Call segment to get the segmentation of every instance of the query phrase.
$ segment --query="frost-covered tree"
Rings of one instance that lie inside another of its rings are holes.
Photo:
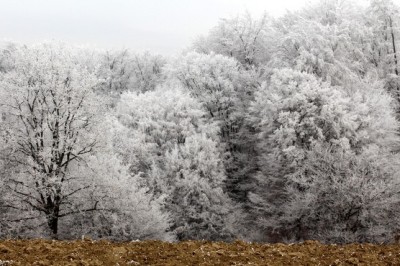
[[[1,133],[0,138],[0,174],[2,194],[0,198],[1,216],[1,236],[31,236],[41,237],[49,235],[53,237],[64,238],[80,237],[80,234],[89,234],[93,237],[105,237],[115,239],[158,239],[171,240],[174,236],[166,232],[170,225],[169,215],[162,210],[162,198],[156,198],[145,187],[141,186],[139,177],[131,175],[115,154],[112,146],[113,132],[110,128],[108,115],[103,111],[101,99],[94,93],[97,82],[93,66],[90,62],[91,54],[76,48],[66,46],[61,44],[47,43],[31,46],[16,46],[7,60],[12,63],[8,71],[1,74],[0,81],[2,119],[0,126]]]
[[[269,64],[271,68],[291,68],[309,73],[317,76],[335,85],[344,85],[348,86],[357,81],[360,77],[364,77],[369,70],[370,66],[364,52],[366,44],[372,36],[362,19],[363,10],[347,1],[328,0],[330,1],[322,1],[299,12],[287,14],[274,23],[276,41],[274,43],[274,55]]]
[[[395,234],[400,225],[398,204],[400,200],[398,196],[400,191],[399,162],[398,155],[373,147],[358,155],[343,149],[334,150],[326,146],[315,146],[312,150],[307,152],[307,157],[302,166],[290,176],[290,181],[287,186],[287,191],[290,196],[290,200],[282,209],[282,214],[278,222],[274,225],[281,228],[286,227],[292,230],[289,237],[293,240],[306,239],[317,239],[332,243],[369,242],[383,242],[392,241]]]
[[[396,134],[397,124],[393,111],[392,98],[383,91],[379,84],[360,84],[360,90],[351,93],[338,87],[334,87],[320,81],[312,75],[286,69],[275,71],[270,80],[263,84],[257,93],[251,109],[255,125],[257,125],[259,133],[258,143],[261,156],[259,164],[261,168],[258,178],[258,191],[251,195],[255,213],[259,220],[259,225],[267,230],[270,237],[274,236],[281,240],[285,237],[299,239],[313,236],[323,240],[331,240],[323,230],[337,229],[350,230],[354,233],[373,240],[378,240],[360,231],[365,229],[368,221],[375,224],[386,223],[390,220],[380,220],[376,217],[385,217],[387,209],[378,209],[381,203],[387,201],[389,210],[396,202],[396,192],[399,188],[395,171],[387,167],[383,159],[378,163],[368,155],[373,151],[376,156],[384,158],[390,157],[390,149],[396,145],[399,139]],[[339,218],[335,220],[323,217],[325,208],[330,208],[330,213],[343,213],[353,209],[351,204],[358,200],[361,194],[365,199],[374,194],[376,198],[368,203],[374,206],[373,212],[365,221],[360,221],[353,217],[365,210],[365,206],[350,215],[352,219]],[[324,147],[331,150],[330,160],[317,162],[321,155],[315,147]],[[341,204],[327,205],[326,201],[334,200],[336,194],[347,194],[347,199]],[[330,170],[325,173],[316,170],[320,162],[323,169]],[[292,207],[301,202],[304,206],[297,211]],[[329,163],[340,158],[343,159],[327,169]],[[350,190],[347,186],[358,186],[359,190]],[[398,226],[395,221],[387,232]],[[331,182],[338,182],[344,186],[335,186]],[[386,192],[382,193],[383,186],[387,188]],[[369,220],[373,215],[377,220]],[[347,168],[349,172],[340,172]],[[306,168],[310,165],[315,169]],[[338,190],[333,194],[333,188]],[[308,217],[302,217],[307,212]]]
[[[162,74],[162,68],[166,61],[160,55],[153,55],[148,52],[140,54],[131,52],[127,50],[108,52],[101,55],[100,63],[101,67],[99,68],[98,75],[102,81],[98,88],[106,94],[114,98],[118,98],[120,94],[126,91],[147,92],[145,91],[154,90],[157,85],[161,83],[163,79]]]
[[[92,238],[105,238],[120,241],[128,241],[134,239],[146,240],[144,239],[174,240],[174,235],[168,231],[170,226],[171,218],[168,213],[163,210],[164,202],[164,197],[155,197],[149,190],[149,189],[141,184],[141,177],[130,174],[128,166],[122,165],[121,161],[114,152],[111,141],[107,141],[100,151],[87,158],[86,162],[89,167],[74,168],[76,176],[80,175],[93,180],[90,190],[86,190],[86,195],[76,195],[75,202],[85,200],[98,202],[98,210],[95,212],[79,212],[60,221],[61,229],[60,236],[64,238],[79,238],[83,235],[87,235]],[[115,129],[104,129],[103,133],[107,133],[109,139],[112,140]],[[111,118],[108,127],[115,125]]]
[[[266,13],[259,19],[255,19],[248,13],[243,15],[228,19],[221,19],[217,26],[212,29],[207,36],[200,37],[194,44],[193,47],[197,52],[208,54],[212,52],[226,56],[233,57],[238,60],[241,64],[247,68],[264,64],[269,60],[271,51],[269,45],[271,34],[270,24],[271,20]]]
[[[392,0],[372,0],[367,12],[367,16],[366,21],[367,25],[371,27],[375,36],[371,41],[372,59],[374,64],[386,72],[385,74],[393,73],[399,75],[398,64],[397,44],[399,36],[397,26],[399,22],[399,7],[394,4]]]
[[[121,99],[116,109],[116,115],[121,123],[114,126],[120,131],[115,137],[115,149],[122,157],[124,164],[130,164],[131,170],[134,173],[140,172],[147,173],[152,169],[153,162],[158,163],[157,157],[163,158],[165,151],[173,149],[176,144],[184,144],[186,139],[195,134],[205,133],[211,138],[217,140],[217,133],[218,129],[215,124],[209,122],[204,118],[205,114],[200,103],[181,90],[175,90],[163,87],[155,91],[139,94],[129,92],[121,95]],[[163,185],[160,185],[157,190],[162,190]]]
[[[3,155],[8,157],[8,167],[16,166],[14,172],[8,179],[8,187],[15,197],[10,203],[10,208],[33,209],[46,217],[48,225],[54,235],[58,233],[58,219],[68,214],[63,211],[63,206],[70,196],[84,188],[78,188],[68,191],[64,189],[66,183],[74,179],[67,174],[70,166],[92,152],[97,143],[95,130],[97,105],[92,89],[96,83],[95,77],[86,71],[86,67],[80,64],[78,59],[69,48],[51,44],[43,44],[29,47],[20,47],[14,53],[15,63],[12,70],[1,76],[1,108],[6,117],[5,122],[8,126],[11,136],[8,141],[9,147]],[[92,210],[97,207],[94,205],[83,209]]]
[[[207,54],[203,54],[192,52],[178,59],[166,67],[166,73],[171,81],[176,81],[195,98],[199,100],[207,112],[208,119],[217,123],[219,127],[219,132],[223,145],[222,149],[225,150],[225,157],[224,162],[228,177],[227,182],[227,188],[231,197],[240,201],[245,200],[245,188],[242,186],[250,183],[246,175],[254,168],[251,158],[252,146],[247,144],[251,142],[247,134],[246,121],[246,113],[250,102],[253,96],[253,91],[257,81],[251,73],[252,72],[245,71],[235,59],[213,53]]]
[[[230,235],[227,222],[233,209],[229,197],[223,192],[223,183],[225,179],[225,174],[221,158],[222,154],[218,148],[219,140],[217,126],[205,118],[206,114],[199,102],[180,90],[163,87],[155,91],[142,94],[126,93],[121,96],[121,100],[117,107],[117,116],[122,124],[114,142],[115,148],[121,156],[124,162],[130,166],[130,171],[141,175],[144,182],[155,196],[166,196],[165,208],[172,216],[171,230],[176,233],[179,239],[227,239]]]
[[[240,66],[236,60],[225,56],[212,53],[208,55],[192,52],[184,56],[178,58],[165,68],[171,80],[175,79],[197,99],[202,103],[207,111],[209,116],[221,124],[221,137],[228,137],[238,126],[233,123],[237,122],[235,118],[239,116],[244,106],[246,97],[248,101],[250,91],[249,84],[246,83],[250,77],[246,72],[242,71]]]
[[[221,159],[218,152],[217,143],[205,135],[197,134],[186,139],[184,144],[176,145],[171,151],[167,151],[165,155],[165,164],[158,169],[154,169],[153,174],[160,178],[166,179],[174,185],[167,200],[174,218],[174,224],[172,228],[177,234],[179,239],[207,239],[212,240],[229,239],[232,237],[228,223],[233,210],[233,206],[227,194],[223,192],[225,176]]]
[[[400,20],[399,6],[395,5],[393,1],[389,0],[373,0],[370,4],[366,12],[365,21],[366,26],[370,29],[371,36],[366,54],[371,62],[375,67],[378,73],[379,77],[384,79],[386,83],[385,87],[399,102],[400,96],[399,60],[400,60],[398,51],[399,47],[398,48],[400,37],[398,27]]]
[[[13,56],[12,56],[17,46],[15,44],[11,43],[1,43],[0,46],[0,73],[2,73],[10,71],[12,69],[14,62]]]

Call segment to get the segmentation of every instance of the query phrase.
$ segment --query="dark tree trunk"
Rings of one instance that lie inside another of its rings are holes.
[[[59,208],[56,208],[47,218],[48,225],[50,230],[51,230],[52,236],[52,238],[57,239],[58,237],[58,222],[59,218],[58,211]]]
[[[61,191],[57,188],[57,194],[54,198],[48,197],[47,202],[47,209],[48,213],[47,218],[47,222],[50,230],[52,234],[52,238],[57,239],[58,237],[58,223],[60,216],[60,197],[59,195]]]
[[[396,46],[394,33],[392,19],[393,18],[389,17],[389,20],[391,32],[392,44],[394,56],[395,68],[395,73],[397,76],[399,75],[398,70],[398,63],[396,50]]]

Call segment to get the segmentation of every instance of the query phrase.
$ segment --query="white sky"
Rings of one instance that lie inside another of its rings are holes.
[[[296,10],[315,0],[0,0],[0,39],[27,43],[52,39],[71,43],[88,45],[100,48],[128,48],[138,51],[148,50],[155,53],[170,54],[177,52],[190,45],[197,36],[207,33],[221,18],[233,16],[248,11],[256,17],[261,15],[265,11],[277,18],[288,10]]]

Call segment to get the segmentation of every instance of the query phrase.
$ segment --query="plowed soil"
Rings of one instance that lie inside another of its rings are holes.
[[[177,243],[169,243],[154,241],[119,243],[87,240],[77,241],[25,240],[6,240],[0,242],[0,266],[11,265],[297,265],[400,265],[400,245],[382,245],[362,244],[338,245],[323,245],[315,241],[307,241],[301,244],[257,244],[238,241],[231,243],[195,241],[189,241]]]

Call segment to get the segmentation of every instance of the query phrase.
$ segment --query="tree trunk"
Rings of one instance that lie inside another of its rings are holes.
[[[390,28],[391,30],[392,44],[394,56],[395,68],[395,73],[397,76],[399,75],[398,70],[398,63],[396,50],[396,46],[394,33],[392,19],[393,18],[389,17]]]
[[[53,215],[49,215],[47,219],[48,221],[48,225],[50,229],[52,234],[52,238],[56,239],[58,238],[57,233],[58,235],[58,219],[59,219],[58,215],[52,214]]]

